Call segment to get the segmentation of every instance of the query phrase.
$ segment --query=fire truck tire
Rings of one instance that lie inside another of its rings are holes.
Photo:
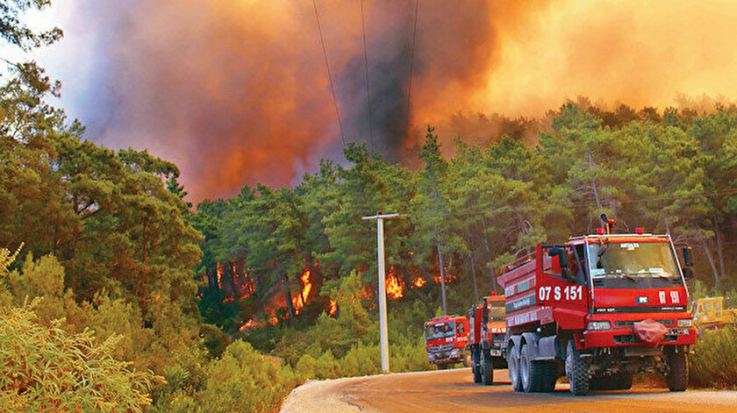
[[[480,367],[480,353],[478,347],[472,347],[472,355],[473,361],[472,366],[472,370],[474,382],[477,384],[482,382]]]
[[[530,352],[529,346],[527,344],[523,344],[520,351],[519,362],[519,380],[521,383],[522,390],[526,393],[534,392],[538,392],[541,386],[542,370],[542,365],[539,363],[534,363],[531,359],[529,352]]]
[[[620,372],[618,379],[618,385],[617,390],[628,390],[632,387],[633,383],[633,374],[628,372]]]
[[[509,350],[508,355],[508,366],[509,376],[513,389],[517,392],[523,391],[520,378],[519,363],[519,352],[517,346],[512,345]]]
[[[472,367],[473,363],[472,354],[469,348],[464,350],[463,359],[463,363],[464,367]]]
[[[687,356],[685,348],[675,348],[675,346],[671,346],[666,349],[666,358],[669,370],[666,376],[666,381],[671,392],[672,391],[685,391],[687,387],[689,374]]]
[[[565,363],[565,370],[569,381],[571,393],[575,395],[586,395],[589,391],[589,367],[587,362],[579,356],[582,354],[577,350],[573,339],[568,341]]]
[[[449,368],[451,366],[448,364],[437,364],[437,369],[440,370],[445,370]]]
[[[490,355],[488,351],[481,349],[481,356],[480,371],[483,385],[489,385],[493,384],[493,366]]]

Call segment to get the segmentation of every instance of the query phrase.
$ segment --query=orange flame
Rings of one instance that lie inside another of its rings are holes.
[[[301,310],[306,304],[309,299],[309,295],[312,289],[312,284],[310,281],[310,271],[306,269],[300,278],[303,286],[301,292],[298,296],[292,298],[292,302],[295,312],[295,314],[299,314]]]
[[[419,288],[425,285],[426,283],[425,279],[420,277],[419,277],[415,279],[413,283],[416,288]]]
[[[239,328],[239,332],[242,332],[248,329],[256,326],[256,324],[252,318],[251,320],[250,320]]]
[[[220,262],[217,262],[216,265],[216,269],[218,288],[221,289],[222,289],[221,278],[224,272],[223,268]]]
[[[329,312],[329,316],[334,317],[336,316],[337,312],[337,301],[335,300],[330,300]]]
[[[386,286],[386,292],[389,297],[393,299],[397,299],[403,297],[404,294],[404,290],[397,277],[394,271],[394,267],[391,267],[387,279],[385,280]]]

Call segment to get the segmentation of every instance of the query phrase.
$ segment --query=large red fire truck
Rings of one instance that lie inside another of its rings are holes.
[[[429,363],[437,365],[438,369],[446,369],[458,362],[463,362],[466,367],[470,366],[471,360],[471,356],[466,349],[469,338],[469,323],[467,318],[463,316],[452,315],[450,316],[436,317],[424,324],[427,355]]]
[[[611,234],[612,221],[601,217],[607,223],[597,234],[572,238],[565,244],[539,244],[533,253],[504,268],[499,278],[506,294],[507,334],[503,349],[508,361],[510,379],[515,391],[534,392],[553,392],[558,376],[567,376],[572,394],[583,395],[592,390],[630,389],[633,374],[642,371],[663,373],[670,391],[685,391],[688,381],[688,350],[697,340],[691,317],[687,311],[688,293],[684,280],[692,276],[690,248],[683,249],[683,267],[679,262],[670,236],[646,234],[639,227],[635,234]]]
[[[468,312],[470,330],[468,347],[472,356],[472,371],[474,382],[488,385],[493,384],[493,368],[506,368],[506,360],[503,356],[501,348],[505,338],[506,329],[505,308],[505,297],[494,294],[484,298],[481,304],[472,306]]]

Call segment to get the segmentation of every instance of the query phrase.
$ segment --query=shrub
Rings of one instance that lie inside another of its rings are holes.
[[[120,336],[112,336],[98,345],[89,329],[77,334],[70,334],[59,327],[63,320],[53,321],[50,327],[40,324],[33,310],[40,300],[34,300],[31,304],[20,307],[0,307],[0,405],[11,411],[68,411],[141,412],[152,402],[149,393],[154,384],[163,382],[163,378],[148,372],[141,372],[130,369],[130,363],[115,360],[111,354]]]
[[[690,376],[690,385],[702,387],[737,388],[737,363],[724,361],[737,360],[737,327],[730,326],[718,331],[706,331],[693,348],[694,353],[689,360]]]

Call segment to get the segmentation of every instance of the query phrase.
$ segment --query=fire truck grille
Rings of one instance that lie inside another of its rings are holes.
[[[451,350],[454,346],[454,342],[449,344],[445,344],[436,346],[433,346],[429,348],[430,352],[442,352]]]
[[[614,342],[618,344],[625,344],[632,343],[630,344],[639,343],[643,343],[637,339],[634,335],[618,335],[614,337]],[[667,335],[663,338],[662,342],[672,342],[677,340],[677,336],[673,335]]]
[[[615,326],[620,327],[624,327],[633,326],[635,322],[643,321],[641,320],[635,321],[633,320],[631,321],[615,321]],[[666,326],[674,325],[675,321],[672,319],[662,319],[660,320],[655,320],[658,322]]]
[[[492,334],[492,346],[496,348],[500,347],[501,345],[504,341],[505,334]]]

